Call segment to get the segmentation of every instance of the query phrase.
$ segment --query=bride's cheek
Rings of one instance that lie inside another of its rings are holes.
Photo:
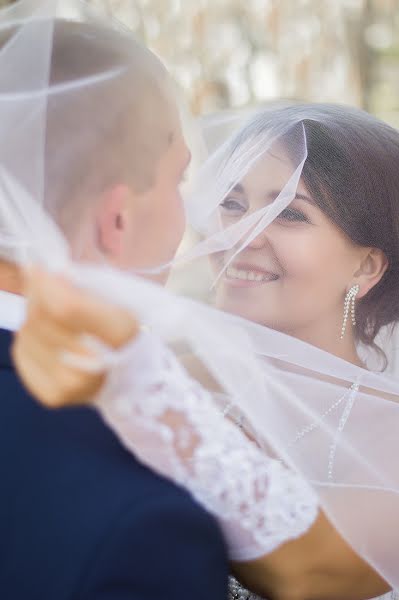
[[[314,233],[307,231],[297,232],[286,245],[285,254],[285,268],[291,275],[304,280],[311,280],[326,272],[328,261],[331,257],[331,248],[329,243],[325,243],[325,237],[323,238],[322,232]]]

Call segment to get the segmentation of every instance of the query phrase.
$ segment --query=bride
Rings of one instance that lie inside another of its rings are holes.
[[[371,597],[399,585],[395,560],[396,532],[389,533],[398,514],[395,463],[398,381],[381,373],[391,362],[385,342],[399,317],[399,220],[398,189],[399,133],[361,111],[334,105],[297,105],[258,111],[215,151],[203,167],[187,207],[190,222],[204,237],[185,257],[192,271],[200,257],[208,258],[217,311],[174,296],[138,279],[132,289],[116,274],[107,272],[96,287],[90,267],[75,276],[76,283],[103,292],[105,278],[126,299],[135,288],[136,306],[152,298],[158,315],[136,311],[153,332],[144,331],[120,351],[101,353],[101,373],[89,371],[87,343],[79,337],[86,332],[108,343],[102,319],[111,319],[108,306],[53,276],[37,273],[29,279],[32,298],[26,323],[17,336],[14,355],[25,382],[40,400],[52,403],[39,392],[51,385],[58,405],[73,403],[104,382],[104,367],[108,368],[106,382],[89,402],[94,403],[126,446],[144,462],[189,489],[220,520],[238,576],[252,588],[265,595],[278,588],[281,597]],[[176,343],[190,346],[182,368],[176,357]],[[69,298],[74,305],[74,322],[54,304],[64,306]],[[127,320],[134,318],[115,307],[111,318]],[[80,374],[72,393],[69,383]],[[268,587],[274,576],[278,581],[275,588]],[[286,581],[294,581],[296,586],[284,587]]]

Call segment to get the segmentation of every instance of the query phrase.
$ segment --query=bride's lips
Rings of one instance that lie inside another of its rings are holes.
[[[257,287],[280,279],[278,275],[261,267],[252,264],[236,263],[227,267],[224,274],[224,281],[234,287]]]

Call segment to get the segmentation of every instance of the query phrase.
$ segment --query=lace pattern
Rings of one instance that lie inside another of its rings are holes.
[[[124,350],[113,363],[107,382],[97,402],[104,418],[128,449],[147,465],[187,488],[200,503],[218,518],[227,539],[231,558],[238,560],[249,560],[270,552],[283,542],[299,536],[311,526],[317,515],[317,501],[314,493],[302,479],[276,460],[270,458],[230,420],[224,417],[209,393],[196,381],[190,378],[171,351],[149,334],[142,334],[140,340]]]

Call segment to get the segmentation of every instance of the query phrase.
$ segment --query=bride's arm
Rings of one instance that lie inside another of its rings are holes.
[[[361,559],[338,533],[321,509],[315,522],[301,537],[285,542],[275,550],[268,554],[248,562],[233,562],[232,567],[237,579],[249,589],[253,590],[263,597],[275,600],[359,600],[363,598],[375,598],[390,591],[390,587],[365,561]]]
[[[152,336],[145,334],[133,345],[110,375],[97,401],[104,418],[128,449],[149,466],[187,488],[201,504],[216,516],[224,532],[237,576],[251,589],[266,597],[287,600],[344,598],[348,600],[379,595],[390,589],[383,581],[345,542],[318,507],[316,497],[302,479],[278,461],[270,458],[234,424],[225,418],[216,407],[211,394],[187,375],[171,352]]]
[[[241,579],[264,595],[274,598],[350,598],[355,585],[357,598],[386,591],[380,579],[356,556],[334,530],[322,514],[316,519],[317,504],[313,493],[301,479],[278,462],[269,458],[233,424],[224,418],[213,403],[212,396],[188,376],[170,351],[151,336],[144,335],[120,355],[97,401],[103,416],[128,448],[150,466],[188,488],[198,500],[218,517],[229,545],[231,557],[237,561],[236,569]],[[74,304],[72,310],[60,309],[63,305],[59,296],[56,311],[46,309],[45,303],[31,304],[28,320],[17,340],[14,353],[23,378],[35,395],[48,404],[66,404],[102,384],[103,375],[79,372],[64,364],[55,350],[62,348],[79,354],[79,336],[81,332],[95,333],[114,346],[122,345],[122,332],[130,327],[129,339],[137,329],[126,313],[116,310],[111,316],[110,309],[87,298]],[[40,310],[40,333],[38,329],[38,305]],[[107,329],[106,320],[114,325]],[[48,302],[50,290],[44,296]],[[63,291],[63,301],[69,295]]]
[[[150,467],[185,487],[210,511],[218,518],[227,538],[231,559],[248,560],[269,552],[288,539],[297,537],[310,527],[318,514],[316,495],[302,479],[279,462],[270,458],[234,424],[225,418],[214,402],[212,395],[186,373],[172,352],[153,336],[146,333],[125,349],[108,375],[107,380],[95,402],[103,417],[127,448]]]

